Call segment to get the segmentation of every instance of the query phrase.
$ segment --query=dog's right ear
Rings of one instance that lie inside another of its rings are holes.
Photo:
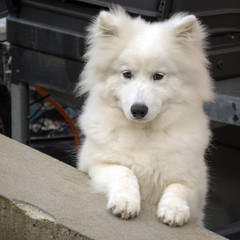
[[[98,30],[98,32],[100,35],[100,36],[105,38],[112,37],[117,37],[118,35],[118,24],[115,16],[111,13],[106,11],[101,11],[99,15],[96,22]]]
[[[98,31],[99,36],[103,38],[119,37],[119,30],[124,20],[128,19],[128,15],[126,13],[124,9],[117,5],[115,5],[109,10],[111,11],[101,11],[97,18],[95,23]]]

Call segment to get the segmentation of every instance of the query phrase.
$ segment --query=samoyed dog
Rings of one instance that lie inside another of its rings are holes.
[[[204,50],[206,34],[204,29],[194,15],[178,14],[166,21],[162,22],[149,23],[139,17],[135,18],[130,17],[121,7],[115,7],[109,11],[101,11],[89,28],[87,41],[88,47],[85,57],[86,64],[77,87],[79,94],[87,94],[87,99],[78,123],[86,137],[78,157],[78,168],[89,174],[93,186],[98,192],[105,193],[108,199],[107,207],[111,213],[124,219],[134,218],[139,215],[141,208],[141,201],[157,206],[157,215],[160,221],[171,226],[180,226],[189,221],[196,224],[201,225],[203,220],[208,178],[204,155],[210,139],[209,122],[203,110],[203,103],[213,100],[212,82],[208,70],[208,63]]]

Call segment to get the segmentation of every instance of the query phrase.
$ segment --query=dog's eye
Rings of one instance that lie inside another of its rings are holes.
[[[162,79],[163,78],[165,74],[163,73],[155,73],[153,76],[153,80],[157,81]]]
[[[129,71],[126,71],[122,72],[122,73],[124,77],[124,78],[129,79],[133,78],[132,77],[132,73]]]

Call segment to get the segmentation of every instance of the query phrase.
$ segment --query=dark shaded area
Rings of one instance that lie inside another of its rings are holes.
[[[38,140],[30,141],[29,147],[30,146],[44,153],[57,159],[70,165],[74,167],[76,167],[76,159],[77,149],[74,140],[74,138],[63,138],[59,139],[50,139]]]

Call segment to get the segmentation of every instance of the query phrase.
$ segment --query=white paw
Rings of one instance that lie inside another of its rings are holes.
[[[167,198],[162,199],[159,204],[157,214],[161,222],[162,222],[169,225],[169,226],[174,227],[181,226],[189,220],[190,216],[190,209],[186,201],[178,198],[169,197],[165,197]]]
[[[122,219],[126,219],[133,218],[139,215],[140,211],[140,197],[138,196],[133,195],[125,193],[123,194],[116,194],[113,196],[109,198],[108,204],[107,206],[110,210],[112,214],[122,218]]]

